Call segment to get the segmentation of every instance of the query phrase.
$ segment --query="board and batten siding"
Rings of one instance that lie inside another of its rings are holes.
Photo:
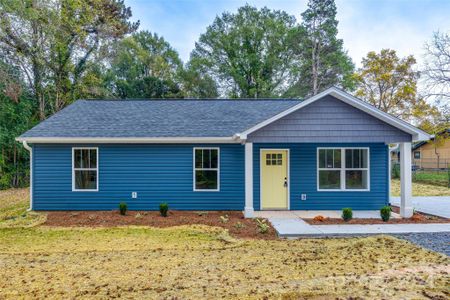
[[[312,143],[260,144],[255,143],[253,156],[254,176],[254,210],[260,210],[260,150],[273,148],[276,149],[289,149],[290,159],[289,168],[290,210],[340,210],[345,207],[349,207],[355,210],[378,210],[389,202],[388,167],[388,146],[382,143],[362,143],[352,144]],[[317,191],[317,147],[368,147],[370,152],[370,191]],[[301,200],[301,194],[306,194],[306,200]]]
[[[350,143],[359,142],[388,143],[411,142],[412,136],[354,107],[339,100],[329,95],[296,111],[252,133],[248,135],[248,141],[256,143],[291,143],[314,142],[346,142]]]
[[[127,202],[129,210],[158,210],[160,203],[167,202],[170,208],[176,210],[242,210],[244,206],[244,146],[231,144],[223,145],[122,145],[115,144],[83,145],[87,147],[99,147],[99,192],[72,191],[72,147],[80,147],[80,145],[51,145],[35,144],[33,148],[34,159],[33,163],[33,201],[35,210],[107,210],[118,209],[119,202]],[[214,192],[205,191],[193,192],[193,147],[220,147],[220,191]],[[137,198],[132,200],[132,192],[137,192]]]

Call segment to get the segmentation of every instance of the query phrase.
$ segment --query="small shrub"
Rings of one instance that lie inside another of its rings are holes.
[[[394,163],[393,165],[392,163],[391,177],[394,179],[399,179],[400,177],[400,164],[396,163]]]
[[[241,229],[245,227],[245,225],[243,223],[239,222],[238,222],[234,224],[234,227],[237,229]]]
[[[227,223],[229,220],[229,216],[227,215],[223,215],[225,216],[220,216],[220,219],[222,223]]]
[[[385,222],[389,221],[389,220],[391,216],[391,207],[389,206],[385,206],[380,209],[380,213],[381,219]]]
[[[317,221],[322,222],[326,220],[327,218],[321,215],[317,215],[319,216],[316,216],[312,219],[315,221]]]
[[[270,227],[269,226],[266,222],[266,220],[264,219],[257,219],[259,218],[255,219],[257,224],[258,232],[262,234],[264,234],[268,232]]]
[[[342,218],[344,221],[348,221],[352,219],[353,215],[352,213],[352,209],[350,208],[343,208],[342,211]]]
[[[125,202],[121,202],[119,205],[119,210],[121,215],[126,215],[127,209],[128,211],[127,204]]]
[[[139,213],[138,212],[135,216],[136,219],[142,219],[143,217],[144,216]]]
[[[159,205],[159,209],[161,216],[166,217],[168,216],[169,207],[167,203],[162,203]]]

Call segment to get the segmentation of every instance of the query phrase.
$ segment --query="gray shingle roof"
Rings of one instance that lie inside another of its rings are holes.
[[[131,137],[143,138],[160,137],[230,137],[251,127],[299,103],[299,100],[270,99],[272,100],[79,100],[54,115],[23,134],[20,138],[43,137],[91,138],[98,137],[116,138]]]

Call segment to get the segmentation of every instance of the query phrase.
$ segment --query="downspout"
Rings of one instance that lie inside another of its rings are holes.
[[[32,147],[30,147],[26,141],[23,141],[22,143],[24,148],[29,151],[30,155],[30,206],[27,211],[32,211],[33,209],[33,154]]]
[[[390,204],[391,192],[391,184],[392,174],[391,157],[391,152],[400,146],[398,145],[400,144],[393,144],[393,146],[388,146],[389,149],[388,154],[388,170],[389,168],[388,175],[388,193],[389,203],[387,204]]]

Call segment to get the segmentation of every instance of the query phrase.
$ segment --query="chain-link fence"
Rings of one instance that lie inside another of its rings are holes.
[[[428,164],[422,164],[418,165],[413,163],[412,166],[412,181],[426,183],[434,185],[445,186],[450,188],[450,161],[445,167],[443,163],[437,161],[437,160],[430,159],[425,162]],[[400,163],[395,159],[391,161],[392,170],[391,177],[394,179],[400,179]],[[434,166],[442,166],[439,168]],[[429,167],[423,167],[427,165]]]

